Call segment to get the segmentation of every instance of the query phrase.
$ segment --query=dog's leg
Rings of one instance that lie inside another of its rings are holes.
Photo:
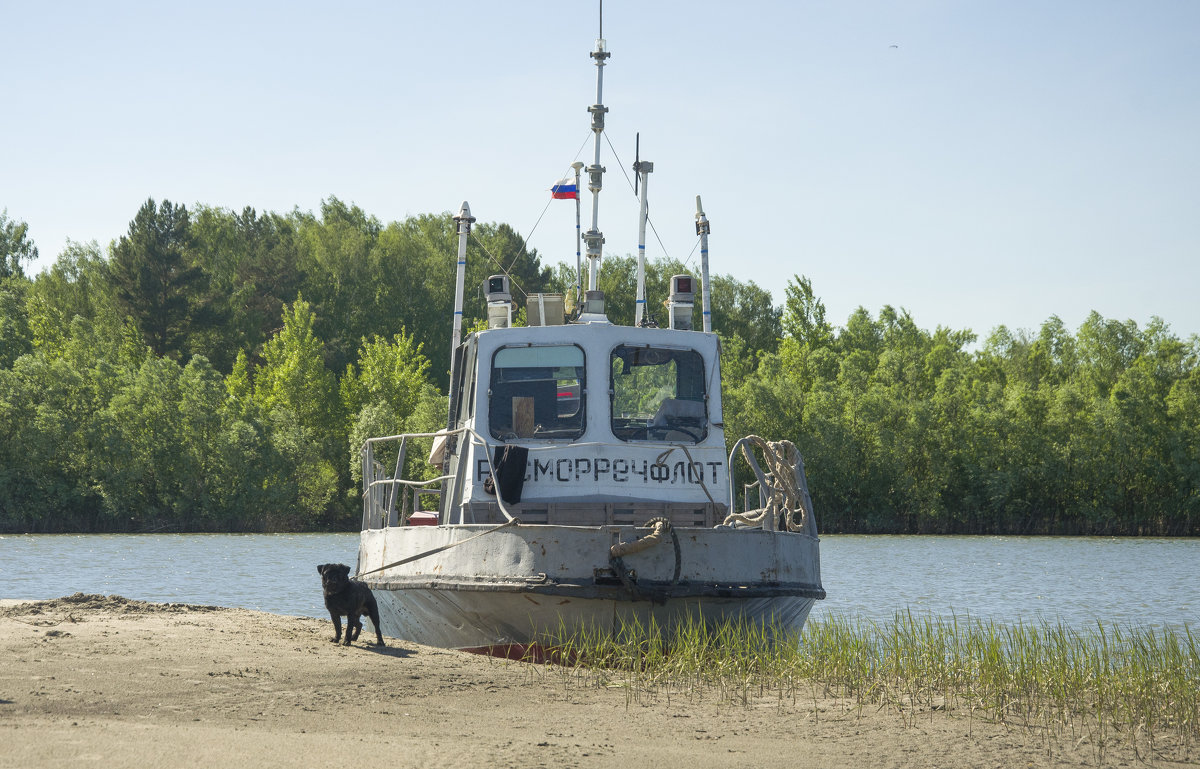
[[[340,615],[336,614],[331,611],[330,614],[335,630],[335,637],[330,640],[334,643],[338,643],[341,639],[342,635],[342,628]],[[347,628],[347,636],[349,633],[349,628]]]
[[[357,639],[361,630],[361,621],[357,614],[351,614],[347,616],[347,624],[346,633],[344,641],[344,646],[349,646],[353,640]]]
[[[367,605],[368,613],[377,635],[377,645],[381,646],[385,646],[381,631],[381,625],[379,612],[377,603],[372,595],[370,600]]]

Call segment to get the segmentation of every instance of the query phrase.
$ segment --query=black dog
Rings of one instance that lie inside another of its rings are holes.
[[[371,591],[364,583],[349,578],[349,566],[342,564],[322,564],[317,567],[317,572],[321,573],[325,605],[330,614],[336,633],[331,642],[338,643],[342,638],[341,615],[347,616],[347,627],[343,645],[349,646],[353,640],[357,639],[362,628],[361,616],[368,616],[375,626],[378,646],[385,646],[380,629],[380,616],[376,600]]]

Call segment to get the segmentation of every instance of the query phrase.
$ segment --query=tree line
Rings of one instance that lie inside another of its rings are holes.
[[[1179,339],[1160,318],[1144,326],[1106,319],[1093,311],[1074,334],[1053,316],[1035,333],[997,327],[974,352],[975,334],[940,327],[931,332],[918,328],[909,313],[886,306],[875,316],[859,307],[842,327],[832,327],[808,280],[796,277],[788,286],[779,348],[748,361],[734,344],[725,347],[728,411],[727,430],[796,436],[805,458],[817,513],[824,531],[867,532],[1146,535],[1197,535],[1200,525],[1200,338]]]
[[[332,197],[313,212],[263,213],[146,200],[122,235],[108,245],[69,243],[50,268],[30,278],[23,270],[38,254],[25,224],[0,213],[0,531],[257,531],[354,529],[358,524],[357,451],[366,436],[444,427],[457,235],[450,213],[386,223]],[[819,523],[825,532],[1197,534],[1200,498],[1200,340],[1181,340],[1158,318],[1143,327],[1092,315],[1074,333],[1052,317],[1036,333],[996,328],[981,344],[970,330],[919,329],[904,309],[856,310],[843,326],[834,326],[807,278],[793,276],[781,307],[759,286],[723,274],[713,278],[712,321],[723,342],[726,434],[792,439],[803,452]],[[546,265],[507,224],[476,224],[468,249],[466,323],[484,318],[483,277],[506,270],[521,292],[571,292],[575,264]],[[636,267],[633,257],[605,258],[599,279],[614,323],[632,323]],[[666,297],[669,275],[690,271],[679,261],[659,259],[647,265],[648,297]]]

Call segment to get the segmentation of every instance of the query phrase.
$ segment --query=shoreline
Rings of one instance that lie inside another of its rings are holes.
[[[87,764],[110,766],[343,766],[349,761],[401,766],[608,767],[651,766],[726,767],[924,766],[973,767],[1121,765],[1139,760],[1133,749],[1112,740],[1102,748],[1081,735],[1050,735],[1037,728],[989,723],[964,712],[882,710],[824,694],[819,683],[793,701],[770,696],[734,702],[704,690],[666,695],[584,683],[556,667],[513,662],[388,639],[388,647],[333,645],[330,621],[221,607],[152,603],[110,596],[76,595],[47,601],[0,600],[0,647],[8,663],[0,668],[0,767],[45,767]],[[1157,766],[1189,766],[1168,756],[1145,756],[1139,761]]]

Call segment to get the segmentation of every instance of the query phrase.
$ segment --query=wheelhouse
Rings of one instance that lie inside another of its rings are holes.
[[[719,345],[715,334],[668,329],[632,328],[590,323],[486,330],[468,336],[458,351],[457,378],[452,387],[451,427],[483,439],[454,441],[448,455],[451,480],[444,491],[439,518],[444,523],[503,522],[509,514],[527,523],[590,525],[627,522],[663,514],[682,526],[713,526],[725,517],[728,486],[720,394]]]

